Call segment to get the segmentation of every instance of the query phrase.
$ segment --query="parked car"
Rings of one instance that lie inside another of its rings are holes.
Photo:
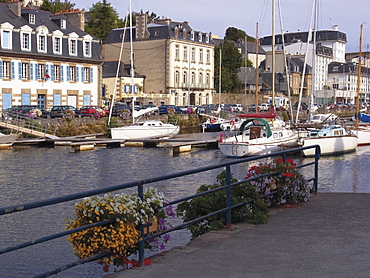
[[[94,117],[98,118],[102,117],[107,116],[109,115],[109,111],[104,108],[99,106],[90,105],[88,106],[84,106],[80,109],[82,118],[83,117]]]
[[[15,106],[12,106],[12,107],[5,110],[3,114],[3,118],[7,116],[9,117],[13,117],[22,116],[27,117],[31,110],[37,109],[41,111],[41,116],[36,116],[36,118],[40,117],[44,117],[46,118],[49,114],[49,112],[42,108],[36,105],[19,105]]]
[[[242,104],[231,104],[231,106],[234,112],[240,112],[244,110],[244,108]]]
[[[112,108],[112,116],[115,117],[123,117],[130,116],[132,111],[132,109],[128,104],[122,103],[116,103]]]
[[[64,116],[65,111],[70,110],[74,112],[76,118],[77,117],[81,117],[81,111],[77,109],[73,106],[67,105],[62,105],[58,106],[53,106],[51,110],[50,111],[50,116],[51,118],[62,117]]]
[[[256,105],[254,104],[252,104],[248,106],[248,112],[256,112]]]
[[[160,115],[164,114],[168,114],[169,110],[173,109],[174,111],[174,113],[181,113],[180,108],[178,106],[174,105],[163,105],[159,106],[159,113]]]
[[[270,103],[262,103],[259,105],[259,109],[262,111],[268,111],[270,109],[271,105]]]

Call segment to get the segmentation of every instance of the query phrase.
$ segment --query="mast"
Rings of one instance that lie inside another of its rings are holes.
[[[271,61],[272,73],[272,99],[271,104],[274,109],[275,109],[275,42],[276,44],[275,39],[275,0],[272,0],[272,57]],[[274,120],[272,117],[272,126],[274,126]]]
[[[256,111],[257,113],[258,101],[258,92],[259,94],[258,87],[258,79],[259,75],[258,68],[258,49],[259,45],[258,32],[258,23],[256,23],[256,45],[255,43],[256,51],[256,67],[255,65],[256,73],[256,79],[255,84],[256,82],[255,95]]]
[[[132,114],[133,124],[135,121],[134,113],[135,109],[135,102],[136,98],[134,92],[134,74],[135,76],[134,69],[134,64],[133,45],[133,37],[132,18],[132,1],[130,0],[129,5],[130,5],[129,10],[130,8],[130,66],[131,80],[131,84],[132,102]]]
[[[221,76],[222,64],[221,66],[222,60],[222,45],[219,51],[219,55],[220,59],[219,64],[219,104],[221,107]]]
[[[358,67],[357,86],[357,94],[356,111],[357,115],[356,116],[356,129],[358,129],[359,119],[358,120],[358,115],[360,108],[360,95],[361,89],[360,91],[361,81],[361,76],[362,58],[362,40],[363,24],[361,24],[360,27],[360,43],[359,62]]]

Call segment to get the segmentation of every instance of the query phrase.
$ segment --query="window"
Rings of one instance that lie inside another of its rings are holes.
[[[183,74],[183,83],[186,83],[187,81],[187,71],[184,71]]]
[[[29,63],[23,63],[22,61],[21,66],[21,72],[20,70],[21,75],[20,73],[21,76],[20,76],[22,80],[28,80],[29,78]]]
[[[7,30],[3,30],[2,33],[2,41],[1,39],[2,44],[2,48],[10,49],[12,48],[11,43],[12,42],[11,37],[11,32]]]
[[[202,36],[203,36],[201,32],[199,32],[198,37],[198,41],[201,42],[202,42]]]
[[[160,31],[156,30],[155,29],[154,36],[159,36],[159,32]]]
[[[62,29],[66,29],[66,20],[65,19],[61,19],[60,24],[60,28]]]
[[[31,24],[35,24],[36,22],[36,18],[35,14],[29,14],[29,23]]]
[[[206,75],[206,83],[208,87],[210,83],[210,75],[208,72]]]
[[[83,79],[84,77],[84,82],[89,82],[90,80],[90,68],[85,67],[86,68],[83,68],[84,72]]]
[[[178,86],[179,82],[179,71],[175,71],[175,77],[174,78],[175,86]]]
[[[30,47],[31,43],[30,41],[31,37],[30,39],[30,34],[28,33],[22,33],[22,50],[26,50],[30,51],[31,50]]]
[[[11,75],[11,69],[10,62],[6,61],[2,61],[2,78],[6,79],[10,79]],[[1,60],[0,62],[1,64]]]
[[[192,48],[191,51],[191,61],[194,62],[195,62],[195,48]]]
[[[206,34],[206,41],[204,42],[209,43],[209,34]]]
[[[188,50],[187,52],[187,48],[185,45],[183,53],[183,60],[186,61],[187,61],[187,59],[188,53],[187,54]]]
[[[91,57],[91,41],[84,41],[84,56],[89,57]]]
[[[194,31],[191,31],[191,40],[194,41],[194,37],[195,37]]]
[[[206,57],[206,62],[209,63],[210,63],[210,50],[207,50]]]
[[[191,83],[195,83],[195,73],[193,72],[191,72]]]
[[[183,30],[183,39],[186,39],[187,37],[187,33],[185,27]]]
[[[69,81],[74,82],[76,81],[76,67],[74,66],[69,66]]]
[[[203,63],[203,49],[199,49],[199,63]]]
[[[178,37],[179,36],[179,32],[178,27],[175,27],[174,33],[175,37]]]
[[[54,53],[59,54],[61,54],[62,53],[61,48],[61,39],[60,37],[57,37],[53,38],[53,49]]]
[[[46,34],[45,36],[44,32],[40,32],[43,34],[38,35],[38,51],[41,52],[46,52]]]
[[[53,67],[52,65],[51,76],[52,80],[56,81],[60,81],[60,65],[54,65]]]
[[[37,71],[36,80],[45,80],[46,76],[46,74],[45,65],[43,64],[38,64],[37,67]]]
[[[199,83],[202,84],[203,82],[203,73],[199,73]]]
[[[179,45],[176,45],[175,48],[175,60],[179,60]]]
[[[73,56],[77,55],[77,40],[75,39],[70,39],[69,42],[69,54],[71,55],[75,55]]]

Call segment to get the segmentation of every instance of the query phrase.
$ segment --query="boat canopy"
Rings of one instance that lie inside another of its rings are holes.
[[[245,121],[241,124],[240,131],[243,131],[246,125],[251,122],[258,121],[262,123],[262,124],[266,126],[267,132],[267,138],[269,138],[272,134],[270,126],[267,121],[263,119],[256,118],[254,119],[249,119]]]

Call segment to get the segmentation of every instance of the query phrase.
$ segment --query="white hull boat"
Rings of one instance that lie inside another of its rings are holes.
[[[361,146],[370,145],[370,128],[369,126],[365,127],[361,127],[361,126],[357,129],[352,130],[352,131],[358,138],[358,146]]]
[[[4,134],[0,132],[0,145],[11,145],[18,139],[19,135],[20,134]]]
[[[128,126],[124,126],[115,128],[111,128],[111,139],[121,139],[125,140],[129,139],[160,138],[168,138],[176,136],[180,130],[180,126],[167,123],[163,123],[162,121],[156,120],[149,120],[141,122],[137,122],[134,124]]]
[[[288,128],[282,126],[272,127],[263,119],[249,119],[244,122],[238,132],[233,135],[226,136],[226,134],[221,135],[219,143],[219,147],[222,153],[229,157],[244,157],[268,154],[284,150],[288,148],[297,147],[298,134],[294,131]]]
[[[318,130],[316,129],[310,130],[305,138],[301,138],[300,142],[303,147],[317,145],[319,145],[321,150],[321,155],[330,155],[346,153],[350,152],[355,151],[358,144],[358,139],[356,135],[348,131],[343,127],[339,125],[328,125],[323,127],[323,128]],[[313,148],[311,149],[307,149],[303,151],[304,156],[315,156],[315,149]]]

